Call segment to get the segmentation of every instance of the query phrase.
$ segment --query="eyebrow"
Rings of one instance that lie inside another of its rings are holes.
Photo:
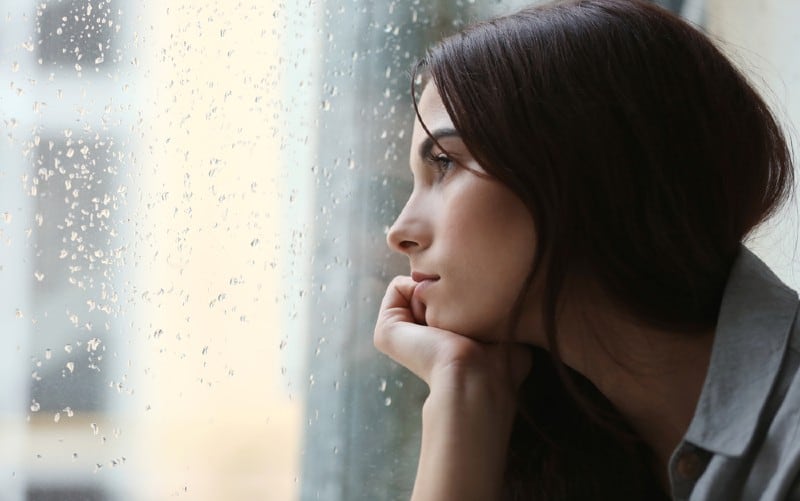
[[[460,137],[459,132],[453,128],[444,128],[442,129],[438,129],[430,133],[430,134],[421,144],[418,151],[420,157],[425,158],[429,155],[434,145],[440,139],[447,137]]]

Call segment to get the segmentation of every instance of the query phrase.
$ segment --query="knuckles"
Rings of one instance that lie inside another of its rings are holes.
[[[397,276],[390,281],[380,308],[373,333],[373,344],[377,350],[409,369],[431,385],[432,380],[445,381],[459,385],[467,381],[480,381],[494,389],[496,394],[506,394],[516,389],[530,369],[530,354],[528,348],[518,345],[486,343],[449,331],[427,326],[416,320],[412,310],[413,291],[417,284],[408,276]]]

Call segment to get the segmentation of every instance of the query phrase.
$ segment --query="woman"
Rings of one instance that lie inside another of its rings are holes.
[[[800,359],[796,293],[783,284],[740,242],[788,198],[794,174],[783,135],[766,105],[729,61],[700,32],[660,8],[637,0],[576,0],[534,8],[476,25],[438,44],[419,65],[423,82],[412,139],[413,194],[387,236],[390,247],[408,256],[412,275],[394,278],[383,299],[375,331],[375,346],[426,381],[431,389],[423,408],[422,442],[413,500],[575,499],[800,499],[800,382],[794,382]]]

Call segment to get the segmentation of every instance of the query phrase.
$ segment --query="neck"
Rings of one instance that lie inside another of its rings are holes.
[[[562,361],[589,379],[610,401],[653,452],[656,460],[655,468],[663,486],[667,487],[667,473],[670,456],[685,434],[693,416],[707,372],[714,337],[713,329],[692,333],[654,329],[635,322],[611,318],[606,314],[588,314],[584,311],[579,314],[564,314],[561,318],[582,319],[559,323],[558,340]],[[541,340],[530,340],[541,346]]]
[[[641,328],[638,332],[631,330],[624,352],[613,346],[595,346],[592,350],[593,356],[566,356],[564,361],[584,375],[604,394],[651,449],[655,455],[657,472],[666,485],[668,463],[672,453],[685,434],[694,414],[706,375],[713,339],[713,331],[689,334],[681,332],[656,332]]]

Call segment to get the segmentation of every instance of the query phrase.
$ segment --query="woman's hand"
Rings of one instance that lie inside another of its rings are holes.
[[[517,343],[483,343],[452,332],[424,325],[424,307],[412,293],[418,284],[406,276],[397,276],[389,285],[381,305],[374,335],[374,343],[379,350],[410,370],[426,382],[433,392],[438,383],[455,384],[465,377],[478,379],[506,397],[515,398],[516,391],[530,369],[530,355],[527,348]]]
[[[423,409],[423,435],[419,466],[413,494],[413,500],[491,500],[498,496],[502,483],[508,439],[516,410],[516,392],[530,369],[530,351],[523,345],[509,342],[487,343],[477,341],[450,331],[424,325],[424,305],[419,304],[413,293],[417,284],[410,277],[398,276],[390,283],[382,302],[374,334],[374,343],[378,349],[413,372],[428,384],[430,392]]]

